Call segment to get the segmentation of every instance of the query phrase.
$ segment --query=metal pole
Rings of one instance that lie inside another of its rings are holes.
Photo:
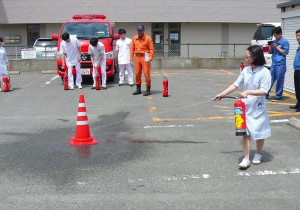
[[[235,57],[235,50],[236,52],[235,47],[235,43],[234,46],[234,59]]]

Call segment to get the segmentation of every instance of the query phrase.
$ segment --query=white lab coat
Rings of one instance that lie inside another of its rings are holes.
[[[271,136],[271,132],[270,128],[269,119],[267,111],[266,100],[265,96],[256,96],[250,95],[246,98],[242,100],[246,103],[246,115],[247,135],[250,135],[253,140],[265,139]],[[262,66],[257,66],[254,72],[251,66],[247,66],[241,73],[238,78],[233,84],[237,87],[244,85],[244,91],[249,90],[255,90],[259,89],[267,94],[271,86],[271,78],[270,71],[266,68]]]

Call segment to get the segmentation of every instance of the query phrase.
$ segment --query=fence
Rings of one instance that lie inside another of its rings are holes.
[[[154,44],[155,52],[155,57],[158,58],[176,57],[189,58],[240,58],[244,57],[245,51],[249,44]],[[22,51],[23,51],[29,48],[28,46],[5,46],[9,60],[22,60]],[[49,46],[44,46],[45,49],[40,51],[36,53],[36,58],[34,59],[38,59],[49,60],[56,59],[56,56],[53,56],[53,50],[48,50]],[[39,53],[42,52],[42,54]]]
[[[32,48],[32,46],[4,46],[6,50],[7,55],[9,60],[16,60],[29,59],[48,60],[52,60],[56,59],[57,51],[57,47],[55,46],[37,46],[36,48]]]

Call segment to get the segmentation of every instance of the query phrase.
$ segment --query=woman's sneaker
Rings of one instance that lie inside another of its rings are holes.
[[[262,154],[261,156],[261,154],[257,154],[257,152],[254,156],[253,161],[252,159],[252,163],[256,165],[261,163]]]
[[[239,165],[240,168],[244,169],[249,167],[251,163],[252,162],[247,159],[245,157]]]

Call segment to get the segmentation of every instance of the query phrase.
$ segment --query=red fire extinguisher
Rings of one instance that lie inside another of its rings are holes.
[[[5,92],[9,92],[10,90],[9,81],[9,77],[5,75],[4,74],[2,78],[3,82],[3,91]]]
[[[96,82],[96,90],[100,90],[101,88],[101,84],[100,80],[101,74],[101,67],[99,66],[98,70],[97,68],[98,73],[95,78]],[[95,68],[94,70],[96,70]]]
[[[100,79],[100,75],[98,75],[100,74],[96,75],[95,80],[96,78],[96,90],[100,90],[101,88]]]
[[[68,86],[68,72],[66,69],[65,74],[63,79],[64,83],[64,90],[68,90],[69,89]]]
[[[242,72],[244,68],[244,66],[243,61],[240,65],[240,72]]]
[[[164,77],[163,84],[163,97],[168,97],[168,81],[166,77]]]
[[[245,103],[243,101],[239,99],[234,104],[235,123],[236,136],[243,136],[247,134],[246,129],[246,114]]]

